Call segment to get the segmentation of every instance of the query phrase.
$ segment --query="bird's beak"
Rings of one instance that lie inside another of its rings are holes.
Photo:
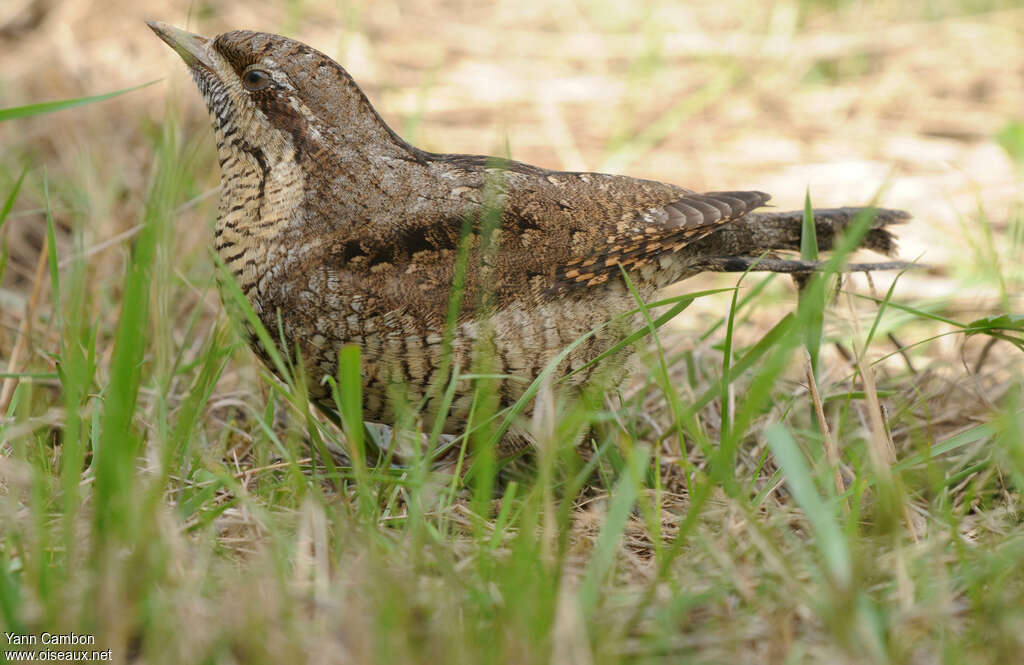
[[[202,66],[208,69],[213,69],[208,52],[209,39],[183,30],[159,21],[146,21],[147,25],[166,43],[175,50],[190,68]]]

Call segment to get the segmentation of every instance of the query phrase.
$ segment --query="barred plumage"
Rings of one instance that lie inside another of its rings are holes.
[[[228,32],[211,40],[154,22],[153,30],[184,57],[211,112],[222,173],[221,203],[214,246],[259,315],[287,353],[300,353],[314,398],[328,410],[333,407],[321,378],[336,373],[337,353],[344,344],[358,344],[363,352],[364,415],[368,420],[388,422],[403,401],[421,407],[428,419],[439,406],[429,387],[445,381],[444,328],[461,252],[468,265],[451,346],[452,367],[468,372],[475,345],[483,344],[493,353],[501,405],[512,404],[549,361],[581,335],[599,329],[564,358],[563,371],[579,370],[619,341],[635,322],[603,323],[636,307],[621,275],[625,269],[643,297],[701,270],[745,270],[766,252],[799,248],[800,213],[756,213],[770,198],[758,191],[698,193],[670,184],[609,174],[557,172],[514,161],[479,156],[428,153],[405,142],[386,125],[344,68],[313,48],[281,36],[246,31]],[[882,210],[865,242],[866,247],[892,254],[895,242],[886,227],[907,217],[902,212]],[[818,211],[819,243],[825,250],[858,209]],[[471,406],[470,382],[462,381],[444,423],[447,431],[457,431]],[[758,267],[786,272],[811,270],[815,266],[768,255]],[[573,374],[571,385],[580,385],[603,368]],[[604,366],[607,376],[616,375],[625,353]]]

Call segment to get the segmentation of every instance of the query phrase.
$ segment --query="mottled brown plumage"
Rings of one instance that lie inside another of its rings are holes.
[[[300,352],[316,400],[331,408],[321,377],[335,375],[338,349],[357,343],[363,352],[364,414],[369,421],[389,422],[402,402],[421,408],[429,423],[441,402],[429,387],[446,382],[443,338],[461,242],[467,249],[465,284],[452,343],[454,369],[469,372],[473,348],[483,344],[493,355],[494,371],[510,377],[499,383],[501,405],[512,404],[550,360],[580,336],[636,306],[621,274],[625,268],[642,296],[703,270],[745,270],[763,253],[800,248],[800,213],[755,213],[770,197],[758,191],[697,193],[674,185],[622,176],[551,171],[522,163],[479,156],[428,153],[405,142],[385,124],[344,68],[313,48],[281,36],[239,30],[208,39],[153,22],[155,32],[179,52],[189,66],[212,114],[223,181],[215,248],[269,331],[280,335],[282,350]],[[584,367],[635,325],[627,320],[601,328],[567,355],[562,372]],[[845,209],[816,211],[819,242],[824,250],[857,210]],[[891,254],[894,240],[884,226],[907,217],[903,212],[882,210],[864,245]],[[447,431],[457,431],[471,407],[470,382],[462,381],[444,421]],[[757,267],[791,273],[814,269],[805,263],[768,256]],[[594,369],[575,374],[569,383],[578,386],[593,375]]]

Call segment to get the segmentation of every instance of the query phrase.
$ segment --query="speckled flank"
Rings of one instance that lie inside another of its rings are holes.
[[[556,172],[517,162],[479,156],[426,153],[408,144],[387,127],[350,76],[333,60],[306,45],[275,35],[241,31],[222,34],[213,40],[194,39],[192,73],[212,115],[223,181],[214,247],[270,331],[283,333],[283,351],[301,351],[314,399],[329,402],[321,377],[335,374],[337,353],[344,344],[358,344],[363,351],[364,411],[368,420],[388,422],[400,402],[423,405],[427,419],[439,408],[431,387],[444,380],[444,333],[460,248],[465,248],[467,272],[452,343],[453,366],[461,372],[471,371],[473,350],[479,344],[494,351],[494,372],[509,375],[498,387],[502,405],[512,404],[549,361],[570,343],[594,329],[599,330],[570,352],[561,370],[580,369],[623,337],[638,321],[601,325],[636,306],[620,275],[627,269],[643,297],[700,269],[729,269],[733,257],[749,257],[799,244],[799,213],[752,213],[770,198],[759,191],[696,193],[674,185],[608,174]],[[824,249],[849,218],[851,208],[819,214],[818,229]],[[473,397],[466,380],[458,386],[445,428],[459,430]],[[866,245],[890,253],[892,236],[881,227],[902,217],[883,210]],[[592,378],[595,370],[616,377],[626,357],[622,353],[599,369],[573,375],[575,386]]]

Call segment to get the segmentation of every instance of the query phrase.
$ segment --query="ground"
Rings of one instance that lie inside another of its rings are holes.
[[[1024,476],[1020,297],[1024,273],[1024,6],[993,0],[808,0],[620,3],[427,1],[236,3],[9,0],[0,7],[0,109],[150,85],[102,102],[0,122],[0,190],[3,254],[0,306],[0,620],[9,653],[18,634],[87,633],[118,662],[671,662],[1005,663],[1019,659],[1024,633],[1020,492]],[[923,265],[901,274],[850,277],[828,305],[814,381],[802,347],[814,348],[814,291],[799,294],[787,278],[706,276],[672,287],[666,298],[707,291],[645,341],[633,379],[602,405],[558,405],[543,393],[532,427],[542,436],[538,452],[496,475],[485,467],[454,476],[415,462],[402,469],[335,468],[317,454],[319,441],[345,446],[343,434],[310,411],[299,386],[283,386],[241,345],[220,304],[209,246],[219,177],[206,111],[181,61],[146,28],[143,19],[158,19],[208,35],[241,27],[285,33],[325,51],[347,68],[395,131],[426,150],[498,154],[552,168],[610,171],[668,181],[697,190],[756,189],[770,192],[777,207],[879,204],[912,212],[914,219],[898,229],[901,257]],[[569,446],[584,429],[597,455],[586,468]]]

